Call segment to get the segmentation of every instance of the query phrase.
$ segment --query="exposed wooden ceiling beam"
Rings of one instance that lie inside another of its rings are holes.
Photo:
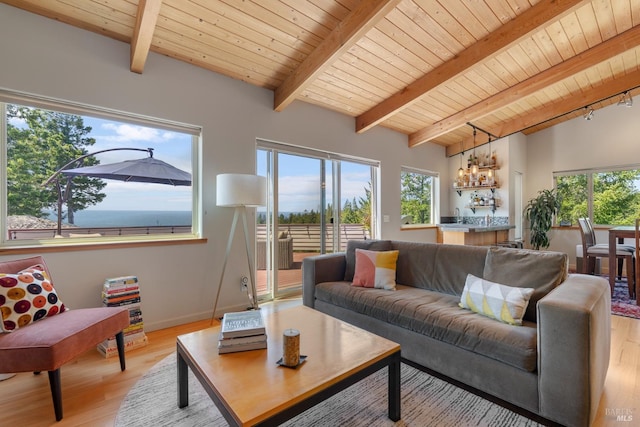
[[[332,65],[334,59],[343,54],[367,32],[375,26],[377,22],[391,12],[401,0],[365,0],[360,3],[329,35],[289,76],[275,91],[274,100],[274,110],[281,111],[287,107],[304,89],[314,79]]]
[[[640,69],[611,81],[604,85],[599,86],[581,94],[574,95],[566,99],[562,99],[546,105],[542,108],[534,112],[512,120],[505,124],[484,130],[500,137],[507,136],[537,125],[554,119],[563,115],[572,113],[586,106],[589,106],[618,95],[625,91],[635,88],[640,87]],[[457,144],[451,145],[446,148],[446,155],[451,156],[473,148],[473,140],[470,138],[461,144]],[[476,146],[481,145],[477,142]]]
[[[356,132],[361,133],[377,125],[399,111],[417,101],[422,96],[447,81],[454,78],[480,62],[497,55],[515,44],[550,21],[555,20],[571,12],[586,2],[586,0],[542,0],[496,30],[461,52],[451,60],[444,63],[392,96],[356,118]]]
[[[488,98],[430,126],[414,133],[409,136],[409,146],[414,147],[463,126],[467,123],[476,121],[527,96],[570,77],[575,74],[612,58],[640,44],[640,26],[629,29],[625,32],[587,50],[534,76]]]
[[[130,70],[136,73],[142,73],[147,59],[160,10],[161,6],[162,0],[139,0],[135,26],[131,43]]]

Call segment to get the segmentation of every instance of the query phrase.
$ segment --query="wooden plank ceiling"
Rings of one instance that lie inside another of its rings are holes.
[[[640,93],[640,0],[172,0],[0,0],[4,3],[131,44],[131,70],[142,74],[149,50],[274,91],[274,109],[280,112],[296,100],[310,103],[354,117],[354,132],[365,132],[378,125],[406,134],[410,147],[430,142],[446,146],[448,156],[474,146],[473,125],[478,129],[475,145],[486,143],[491,135],[497,138],[521,131],[528,134],[616,102],[625,91],[631,96]]]

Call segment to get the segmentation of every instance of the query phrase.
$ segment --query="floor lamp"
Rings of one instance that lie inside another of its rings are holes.
[[[258,301],[254,275],[254,259],[250,246],[246,213],[247,207],[266,206],[266,178],[261,176],[249,174],[218,174],[216,185],[216,195],[217,206],[235,208],[233,220],[231,227],[219,284],[216,295],[212,317],[213,321],[223,281],[226,266],[230,253],[237,223],[239,217],[242,219],[247,257],[249,266],[251,309],[258,309]]]

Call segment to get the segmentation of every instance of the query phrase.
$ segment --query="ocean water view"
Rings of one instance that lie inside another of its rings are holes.
[[[85,210],[74,213],[75,219],[74,224],[78,227],[88,228],[89,227],[125,227],[148,226],[190,226],[192,222],[192,216],[190,211],[144,211],[136,210],[132,211],[122,210]],[[54,221],[57,221],[56,213],[50,212],[48,218]]]

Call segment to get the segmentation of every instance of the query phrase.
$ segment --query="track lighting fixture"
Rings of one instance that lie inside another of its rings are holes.
[[[584,107],[584,109],[585,111],[583,116],[585,120],[589,121],[593,119],[594,113],[594,112],[593,108],[589,107]]]
[[[621,97],[617,104],[619,106],[624,106],[629,107],[633,106],[633,99],[630,95],[628,91],[625,91],[621,96]]]

